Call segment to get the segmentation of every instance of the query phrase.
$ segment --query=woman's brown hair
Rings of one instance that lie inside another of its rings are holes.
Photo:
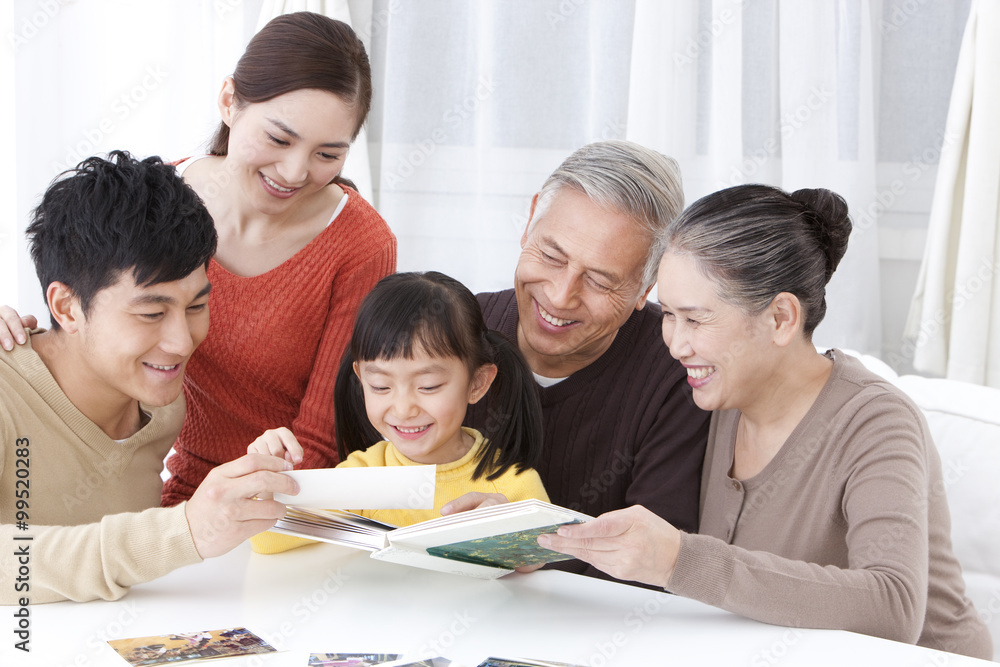
[[[283,94],[302,89],[316,89],[332,93],[357,111],[357,120],[352,138],[356,138],[367,117],[371,106],[372,90],[370,63],[362,42],[348,24],[311,12],[296,12],[275,17],[251,39],[233,74],[235,103],[238,107],[270,100]],[[223,121],[209,144],[209,154],[222,156],[227,155],[230,129]]]

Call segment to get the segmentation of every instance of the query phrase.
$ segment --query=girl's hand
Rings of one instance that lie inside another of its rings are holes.
[[[266,431],[247,447],[247,454],[255,453],[281,457],[295,466],[302,462],[304,453],[302,447],[290,430],[284,427]]]
[[[14,309],[8,306],[0,306],[0,346],[9,351],[13,349],[15,340],[19,344],[24,344],[27,340],[27,330],[37,327],[37,319],[30,315],[20,317]]]
[[[541,546],[576,557],[621,580],[634,581],[666,588],[677,561],[680,544],[680,531],[658,516],[641,506],[608,512],[587,523],[560,526],[557,533],[539,535],[538,542]]]
[[[454,514],[474,509],[508,503],[509,501],[503,494],[495,493],[469,492],[451,501],[443,506],[441,510],[441,515],[447,515]]]

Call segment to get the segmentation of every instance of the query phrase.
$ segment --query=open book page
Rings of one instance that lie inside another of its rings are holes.
[[[373,551],[384,548],[389,544],[385,535],[397,527],[346,511],[336,510],[311,510],[288,505],[285,517],[277,522],[271,531],[335,543]]]
[[[554,532],[561,525],[586,521],[592,517],[535,499],[484,508],[420,523],[393,531],[388,537],[390,543],[395,546],[424,551],[431,555],[452,560],[508,569],[570,559],[570,556],[543,548],[537,542],[537,535]]]
[[[393,531],[390,541],[394,544],[425,548],[550,526],[556,526],[568,523],[589,521],[591,516],[535,499],[486,507],[423,522]]]

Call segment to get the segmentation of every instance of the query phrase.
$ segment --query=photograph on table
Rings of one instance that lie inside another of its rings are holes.
[[[243,627],[218,630],[178,633],[169,635],[109,640],[108,644],[127,662],[134,667],[171,664],[190,660],[231,657],[252,654],[277,652],[260,637]]]
[[[362,653],[311,653],[307,667],[368,667],[397,661],[401,654]]]

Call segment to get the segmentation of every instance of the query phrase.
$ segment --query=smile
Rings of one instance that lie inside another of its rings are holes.
[[[555,326],[560,327],[566,326],[575,323],[575,320],[566,320],[555,317],[542,308],[540,305],[537,305],[539,314],[547,322]]]
[[[171,371],[178,368],[179,364],[167,366],[158,365],[144,362],[144,364],[154,369],[164,371]]]
[[[707,366],[702,366],[700,367],[690,367],[686,368],[688,376],[698,380],[706,378],[715,372],[715,367]]]
[[[420,433],[428,429],[431,425],[424,425],[424,426],[405,428],[407,427],[394,426],[395,429],[404,434],[415,434]]]
[[[280,192],[285,193],[289,193],[293,192],[298,188],[289,188],[283,187],[279,185],[268,177],[262,173],[261,175],[265,182],[271,187]]]

